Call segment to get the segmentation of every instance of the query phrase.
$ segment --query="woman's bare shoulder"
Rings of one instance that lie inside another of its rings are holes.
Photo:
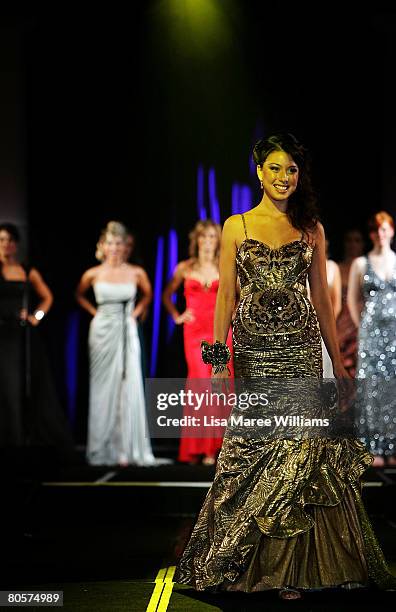
[[[242,215],[240,214],[236,214],[229,216],[225,221],[223,227],[232,227],[243,224],[242,223]]]
[[[97,265],[87,269],[83,274],[83,277],[86,279],[94,279],[101,270],[103,266],[104,265],[101,264]]]
[[[367,260],[365,256],[360,256],[356,258],[352,261],[351,267],[351,271],[353,270],[358,272],[361,273],[366,269]]]
[[[193,267],[197,260],[193,257],[189,258],[190,259],[180,261],[177,265],[175,270],[175,274],[177,274],[183,276],[183,277],[191,271]]]
[[[145,270],[142,266],[128,263],[127,266],[128,271],[132,273],[137,276],[142,276],[146,275],[146,271]]]
[[[36,278],[42,278],[42,276],[39,270],[35,267],[31,267],[28,271],[28,276],[29,280],[32,280]]]
[[[319,222],[318,220],[313,229],[308,231],[308,235],[309,234],[316,240],[324,240],[325,238],[325,231],[323,225],[320,221]]]
[[[339,270],[339,266],[337,262],[331,259],[328,259],[326,263],[327,263],[328,269],[334,271]]]
[[[243,234],[243,220],[241,214],[232,215],[225,220],[223,227],[223,231],[229,235],[238,236],[242,232]]]

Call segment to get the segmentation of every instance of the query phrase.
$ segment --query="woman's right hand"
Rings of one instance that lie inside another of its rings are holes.
[[[217,379],[222,378],[228,378],[230,377],[230,373],[228,369],[229,368],[227,368],[221,372],[217,373],[214,373],[213,368],[212,369],[211,378]]]
[[[225,393],[227,394],[230,390],[230,373],[228,368],[218,373],[214,373],[213,369],[212,367],[211,378],[211,386],[212,392],[217,393]]]
[[[195,319],[193,312],[189,309],[187,308],[183,313],[177,316],[174,320],[174,322],[178,325],[185,323],[193,322]]]

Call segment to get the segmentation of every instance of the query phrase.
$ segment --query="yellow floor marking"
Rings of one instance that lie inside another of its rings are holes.
[[[165,580],[165,586],[162,593],[161,599],[160,599],[157,612],[166,612],[172,594],[174,583],[173,578],[176,568],[175,566],[170,566],[168,570]]]
[[[156,577],[154,590],[150,599],[146,612],[166,612],[172,592],[174,583],[173,578],[176,568],[174,565],[169,567],[160,569]]]

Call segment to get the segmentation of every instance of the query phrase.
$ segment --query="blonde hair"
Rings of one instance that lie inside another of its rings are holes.
[[[217,234],[218,241],[215,253],[215,259],[218,259],[220,250],[221,226],[210,219],[206,220],[198,221],[195,226],[193,230],[189,234],[189,256],[196,259],[198,256],[198,237],[203,234],[206,230],[210,228],[214,228]]]
[[[128,230],[125,225],[120,222],[116,221],[109,221],[106,226],[101,232],[98,242],[97,241],[95,256],[98,260],[102,262],[104,261],[103,244],[108,234],[113,236],[122,238],[125,243],[129,234]]]

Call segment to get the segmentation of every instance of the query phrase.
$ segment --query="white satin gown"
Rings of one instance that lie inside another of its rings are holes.
[[[101,465],[132,464],[142,466],[148,466],[160,463],[153,456],[148,430],[141,363],[140,345],[136,321],[132,316],[137,289],[135,283],[114,283],[99,281],[93,286],[97,304],[97,312],[91,323],[89,332],[90,382],[87,459],[91,465]]]

